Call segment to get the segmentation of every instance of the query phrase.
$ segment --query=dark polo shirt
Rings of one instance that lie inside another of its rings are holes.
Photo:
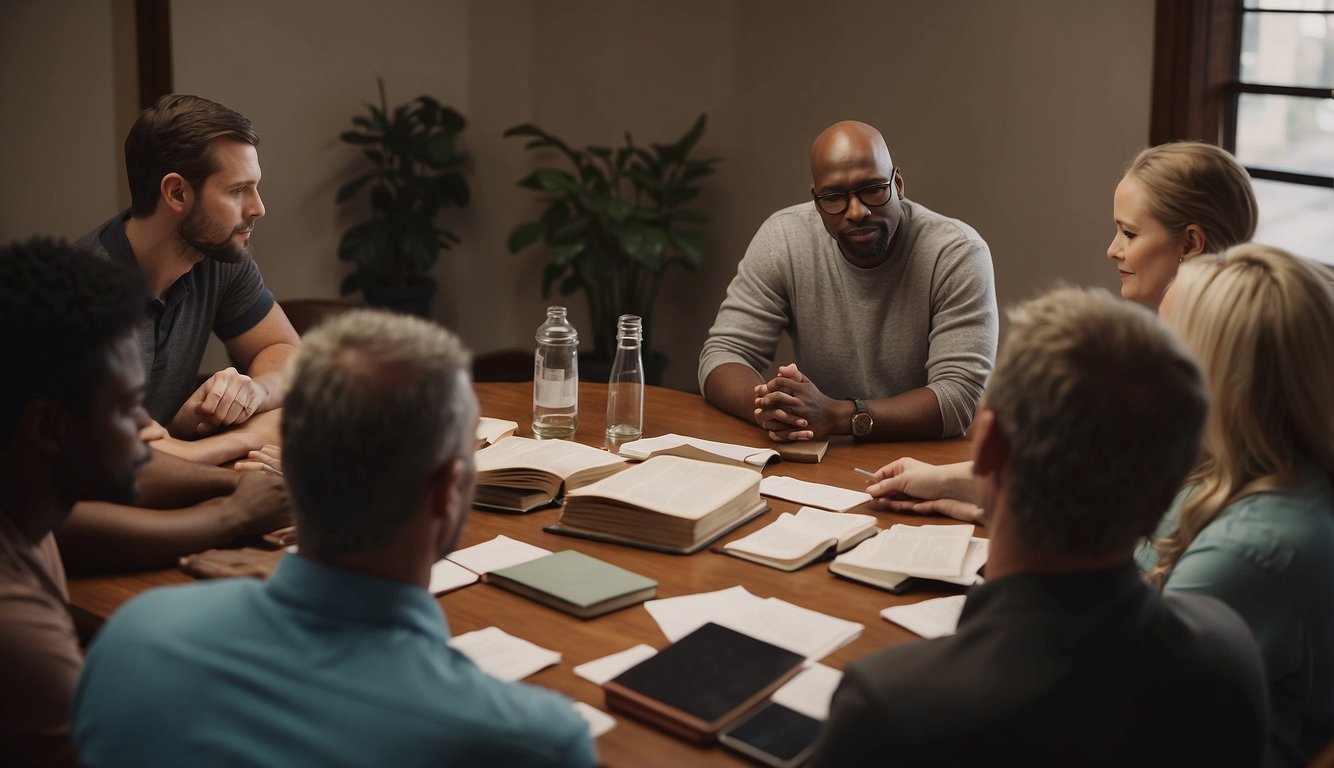
[[[198,386],[199,369],[211,332],[226,342],[253,328],[267,315],[275,302],[253,260],[228,265],[206,257],[169,288],[164,301],[150,295],[145,296],[145,308],[136,328],[148,376],[145,405],[150,415],[165,425]],[[139,265],[125,233],[125,223],[129,217],[128,209],[82,237],[77,244],[138,270]]]

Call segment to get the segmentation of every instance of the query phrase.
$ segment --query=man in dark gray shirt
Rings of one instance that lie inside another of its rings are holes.
[[[990,537],[985,584],[970,589],[956,635],[892,647],[849,666],[837,691],[812,763],[826,767],[892,763],[915,766],[1000,764],[1029,766],[1152,765],[1256,766],[1263,756],[1266,733],[1266,691],[1259,652],[1245,623],[1224,603],[1206,596],[1164,597],[1142,579],[1131,557],[1138,539],[1151,532],[1198,453],[1208,394],[1200,372],[1182,345],[1148,311],[1105,292],[1065,288],[1011,311],[1009,329],[974,429],[974,472]]]

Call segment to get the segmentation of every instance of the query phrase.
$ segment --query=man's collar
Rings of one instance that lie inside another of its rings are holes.
[[[406,626],[444,641],[449,635],[443,612],[433,596],[419,585],[370,576],[322,564],[296,554],[285,554],[266,584],[266,589],[276,600],[317,614],[359,623]]]

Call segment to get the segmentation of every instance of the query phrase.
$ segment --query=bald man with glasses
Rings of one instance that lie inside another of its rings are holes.
[[[846,120],[828,127],[811,146],[812,200],[776,212],[760,227],[740,264],[699,358],[699,383],[707,399],[722,410],[757,424],[776,442],[850,435],[857,441],[931,439],[961,435],[970,424],[996,352],[999,327],[990,249],[973,228],[905,199],[903,178],[878,130],[864,123]],[[778,367],[776,376],[766,382],[761,375],[772,368],[781,332],[791,335],[796,360]]]

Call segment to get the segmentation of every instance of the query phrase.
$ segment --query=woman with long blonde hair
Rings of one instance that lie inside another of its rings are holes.
[[[1334,447],[1334,289],[1317,268],[1276,248],[1248,244],[1185,262],[1161,305],[1161,313],[1195,354],[1209,384],[1212,401],[1203,439],[1202,457],[1164,519],[1155,540],[1141,548],[1138,558],[1150,581],[1166,592],[1206,593],[1222,599],[1243,616],[1257,638],[1270,682],[1270,741],[1266,765],[1306,765],[1334,735]]]

